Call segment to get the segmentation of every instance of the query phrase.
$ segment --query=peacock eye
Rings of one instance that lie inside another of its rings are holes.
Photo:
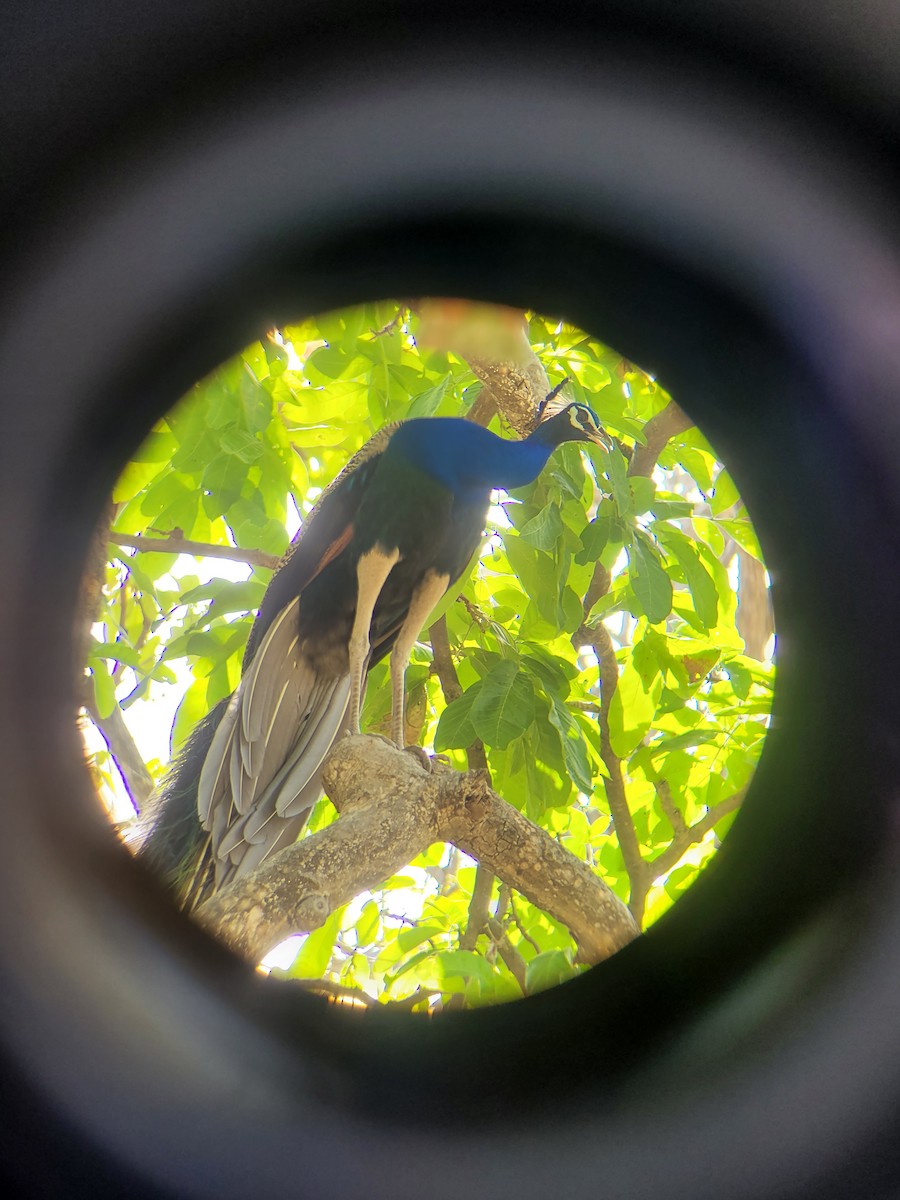
[[[90,662],[97,729],[89,744],[104,798],[119,821],[132,810],[99,736],[120,697],[153,770],[195,730],[140,851],[190,911],[226,897],[286,854],[319,903],[276,954],[258,926],[243,943],[220,927],[231,947],[322,992],[429,1012],[529,995],[606,958],[662,915],[698,876],[734,817],[766,737],[773,684],[773,635],[766,576],[752,524],[724,462],[660,383],[604,344],[563,322],[467,302],[380,303],[282,324],[201,381],[156,427],[116,485],[115,554],[104,571],[106,591]],[[361,759],[340,736],[350,704],[350,651],[366,577],[369,647],[356,653],[353,714],[365,682],[361,729],[447,754],[452,768],[489,767],[493,790],[474,827],[470,805],[439,827],[467,848],[434,841],[429,823],[403,871],[385,838],[401,836],[410,759],[375,738]],[[367,809],[378,824],[363,853],[336,874],[326,853],[309,877],[304,853],[329,840],[360,798],[347,784],[368,775],[393,781]],[[552,410],[552,456],[536,467],[530,436],[539,407],[565,372],[577,401]],[[478,506],[458,483],[476,466],[496,485],[497,503]],[[460,953],[476,890],[485,913],[483,931]],[[329,776],[333,793],[321,798],[319,769],[327,753],[353,767]],[[617,447],[607,455],[586,452],[608,429]],[[135,796],[151,783],[123,759]],[[405,675],[389,666],[398,641],[409,659]],[[517,854],[496,853],[508,840],[505,821],[515,830]],[[581,882],[576,904],[568,884],[572,870]],[[522,416],[523,387],[533,410]]]

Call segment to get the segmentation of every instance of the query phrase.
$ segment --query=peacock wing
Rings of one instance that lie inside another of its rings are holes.
[[[324,491],[299,531],[271,580],[247,643],[243,667],[247,671],[268,628],[285,606],[305,588],[324,568],[344,551],[352,537],[355,518],[362,504],[380,458],[392,435],[401,423],[395,422],[378,431],[352,458]]]
[[[199,818],[211,837],[218,886],[250,870],[274,850],[296,839],[310,809],[321,793],[320,778],[324,757],[345,726],[350,687],[347,675],[323,675],[302,653],[298,642],[300,593],[350,544],[356,518],[380,458],[399,422],[380,429],[351,460],[322,494],[272,578],[247,643],[241,683],[230,700],[213,738],[200,775],[197,797]]]
[[[295,597],[269,626],[214,735],[201,772],[197,794],[198,812],[202,825],[210,832],[218,885],[252,868],[274,849],[295,839],[312,804],[318,799],[320,769],[329,748],[340,732],[350,692],[347,676],[324,677],[313,668],[300,649],[298,628],[300,599]]]

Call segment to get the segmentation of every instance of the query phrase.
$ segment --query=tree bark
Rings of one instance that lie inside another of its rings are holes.
[[[745,643],[745,655],[764,662],[766,648],[774,630],[770,592],[766,583],[764,566],[756,559],[745,551],[738,549],[739,571],[738,602],[736,616],[736,626]]]
[[[256,962],[289,934],[320,927],[333,911],[363,891],[377,887],[436,841],[451,842],[572,930],[582,961],[595,963],[611,955],[638,935],[640,929],[625,906],[593,871],[491,790],[481,772],[457,772],[438,763],[429,771],[415,758],[381,739],[360,735],[342,739],[333,749],[326,765],[323,782],[340,815],[335,824],[285,849],[244,878],[239,879],[201,906],[196,915],[208,930],[248,960]]]

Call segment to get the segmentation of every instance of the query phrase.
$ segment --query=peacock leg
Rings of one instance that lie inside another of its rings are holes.
[[[413,646],[429,614],[445,593],[449,583],[449,575],[428,571],[413,595],[406,618],[398,634],[390,659],[390,670],[392,689],[392,708],[391,735],[395,743],[402,748],[404,744],[404,722],[405,674]]]
[[[356,613],[348,647],[351,688],[348,709],[350,733],[358,733],[363,679],[370,647],[369,635],[374,608],[388,575],[400,557],[398,548],[388,552],[376,547],[360,557],[357,566],[357,596]]]

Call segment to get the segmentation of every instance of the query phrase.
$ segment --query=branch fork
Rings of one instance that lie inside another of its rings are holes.
[[[243,957],[256,962],[288,935],[320,927],[331,913],[363,891],[377,888],[436,841],[451,842],[572,930],[581,961],[598,962],[635,938],[640,930],[627,908],[592,870],[491,790],[485,771],[458,772],[440,763],[428,771],[416,759],[377,737],[356,734],[338,741],[326,762],[323,782],[340,815],[334,824],[279,852],[253,872],[230,885],[200,907],[196,915],[206,928]]]

